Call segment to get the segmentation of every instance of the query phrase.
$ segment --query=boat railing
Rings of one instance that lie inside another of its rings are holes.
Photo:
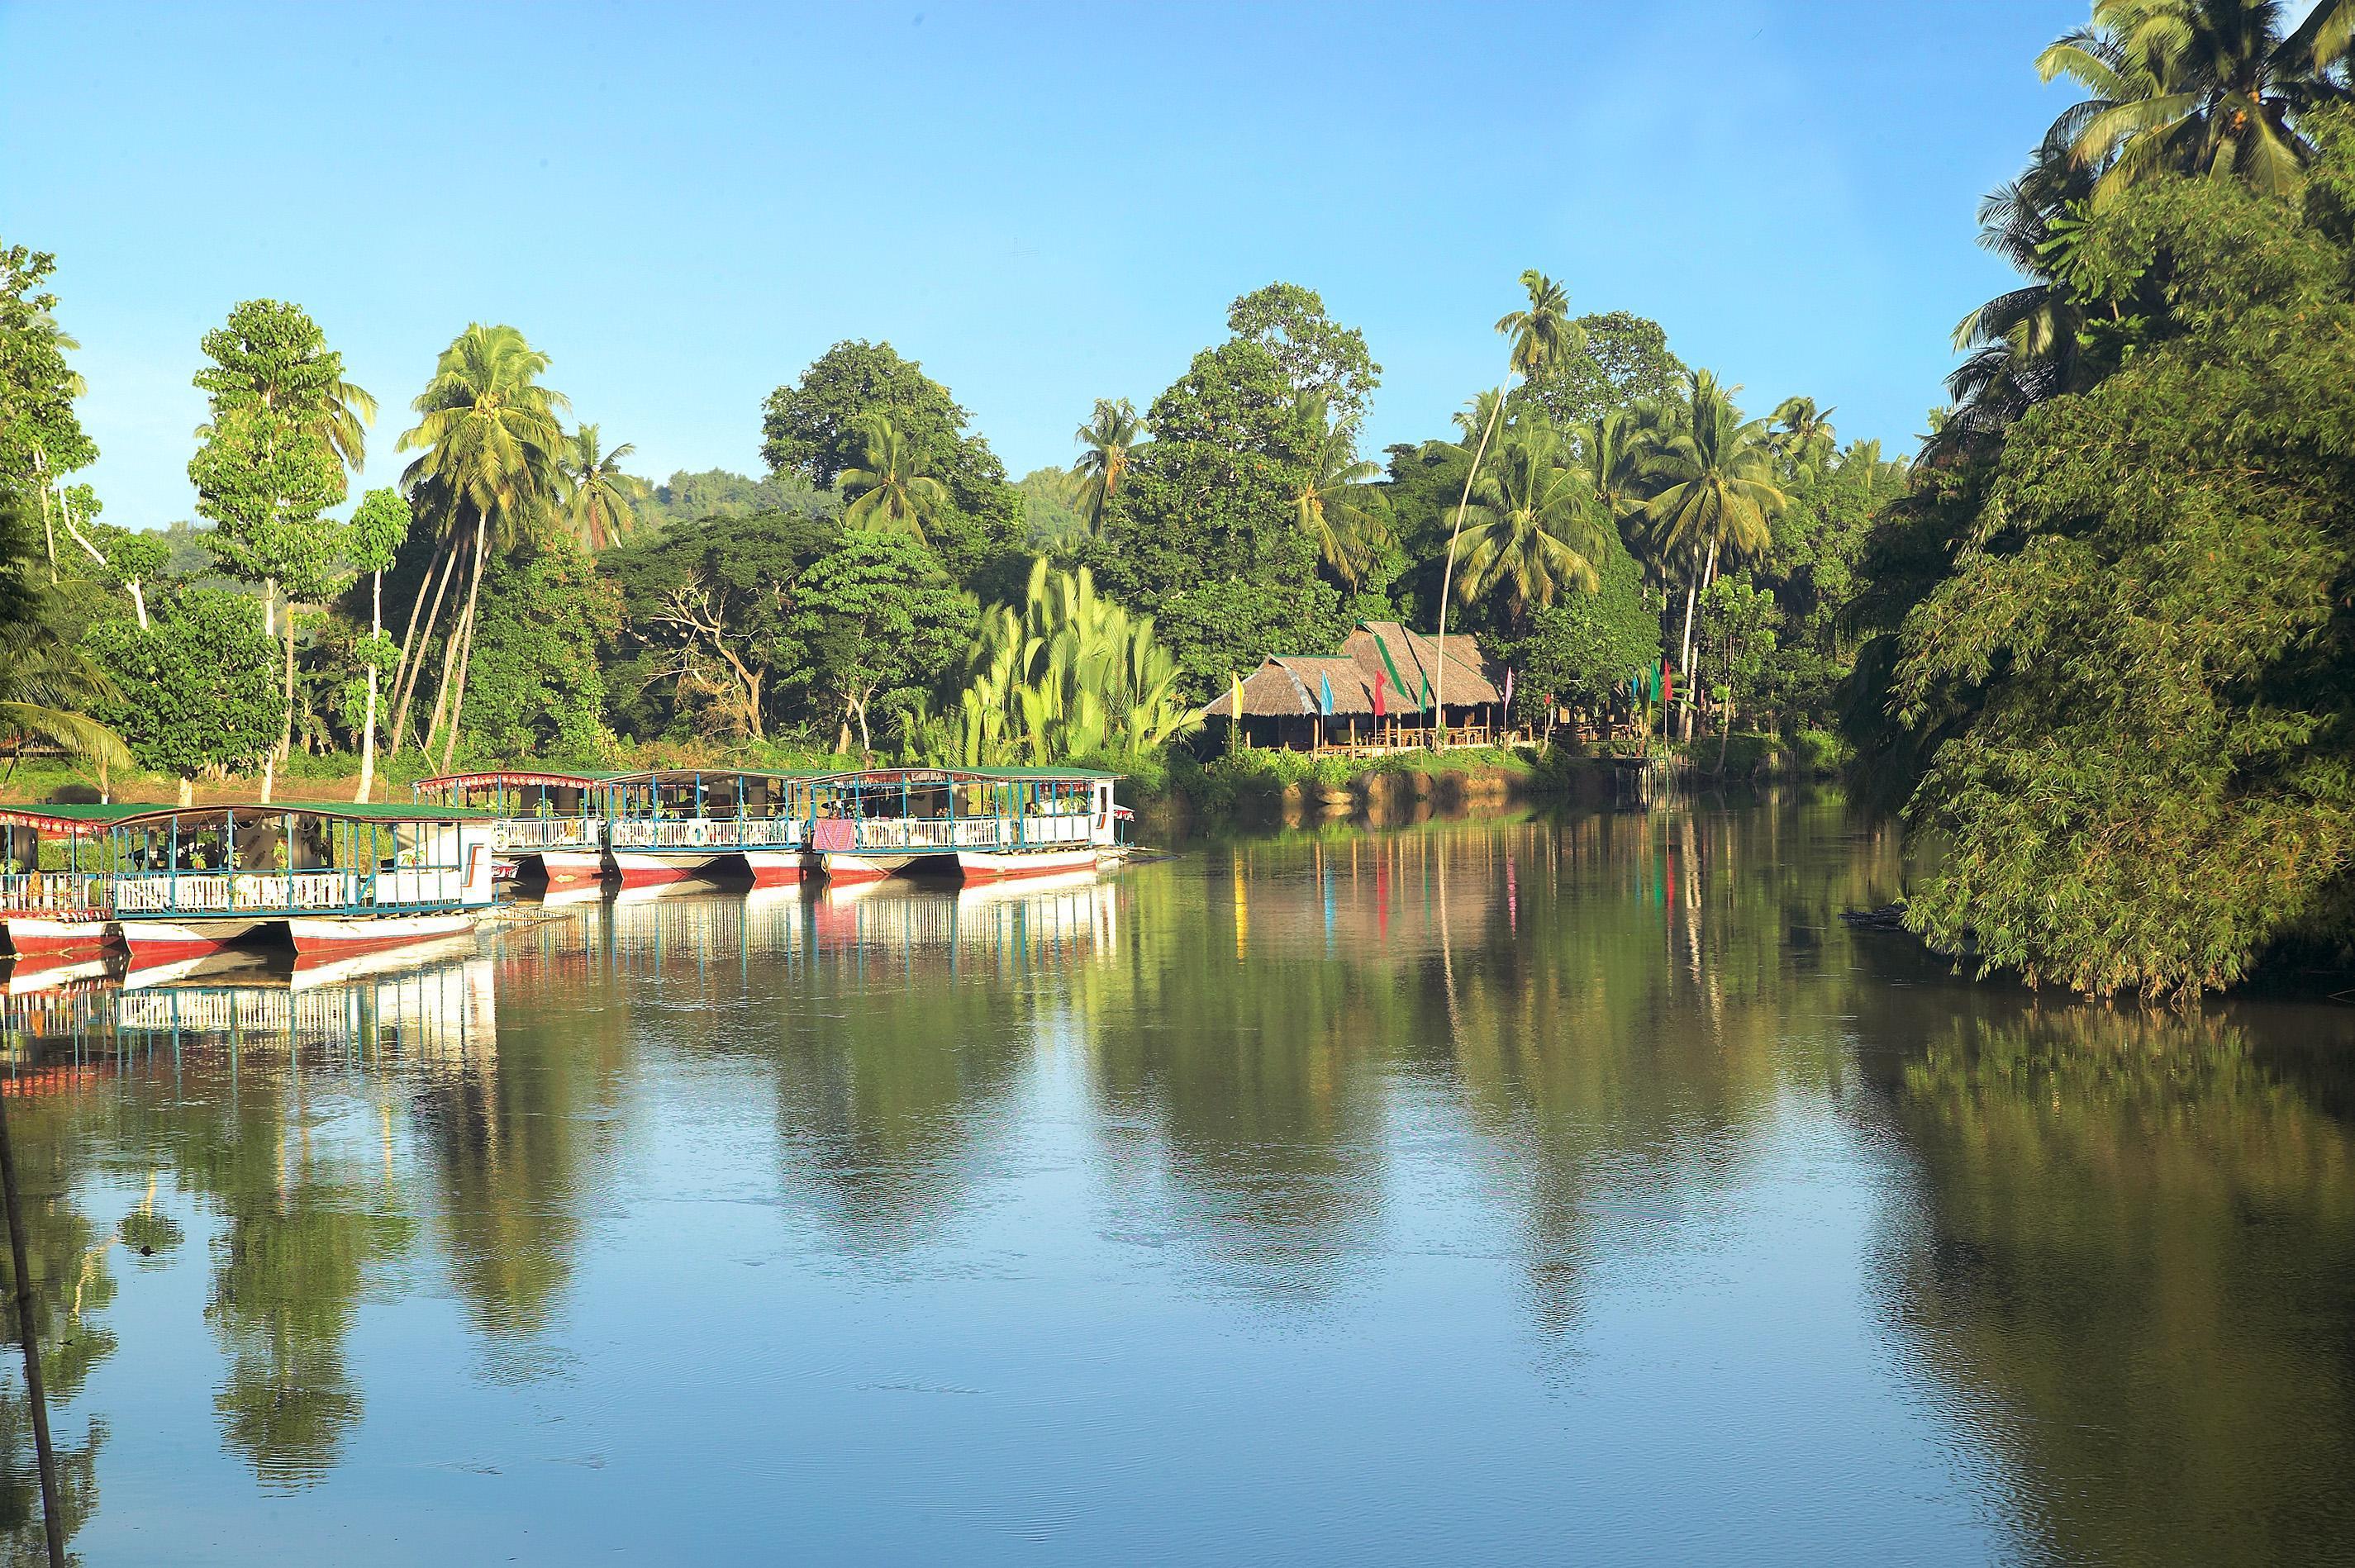
[[[578,816],[561,817],[502,818],[494,823],[493,844],[497,852],[525,852],[560,848],[598,848],[601,843],[601,820]]]
[[[109,906],[107,878],[100,874],[60,871],[0,874],[0,913],[27,914],[35,912],[103,912]]]
[[[802,841],[802,822],[792,817],[744,818],[722,817],[671,819],[617,819],[609,823],[607,842],[616,850],[707,849],[725,850],[757,847],[796,847]]]
[[[464,876],[458,867],[425,866],[377,871],[345,869],[252,872],[123,873],[113,877],[112,906],[117,916],[239,915],[394,908],[447,907],[464,902]]]
[[[855,826],[855,846],[861,850],[920,850],[954,848],[953,830],[957,824],[946,819],[913,819],[884,818],[858,820]]]
[[[835,819],[821,821],[815,831],[814,846],[822,850],[896,851],[996,850],[1068,844],[1085,844],[1092,842],[1092,818],[1076,815],[939,819],[872,818],[850,820],[834,827]]]

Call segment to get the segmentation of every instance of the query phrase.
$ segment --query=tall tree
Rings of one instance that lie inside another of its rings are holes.
[[[1506,381],[1496,389],[1459,497],[1443,572],[1437,633],[1441,648],[1445,646],[1447,610],[1461,529],[1484,457],[1504,408],[1508,385],[1517,376],[1526,381],[1582,342],[1579,329],[1567,317],[1568,296],[1561,285],[1534,268],[1524,271],[1520,280],[1529,300],[1526,308],[1507,313],[1495,327],[1509,343]],[[1448,660],[1441,657],[1433,699],[1433,719],[1442,750],[1445,747],[1444,681]]]
[[[274,645],[254,599],[235,592],[170,585],[158,594],[154,619],[144,628],[119,620],[100,621],[89,633],[90,651],[113,684],[97,711],[119,730],[139,765],[176,781],[179,805],[189,805],[196,779],[237,770],[264,760],[276,742],[280,721],[270,665]]]
[[[1550,606],[1565,587],[1591,593],[1600,585],[1595,562],[1604,555],[1603,523],[1590,478],[1561,460],[1568,455],[1550,427],[1540,422],[1510,429],[1498,446],[1496,462],[1476,485],[1462,535],[1463,574],[1456,590],[1466,602],[1490,591],[1502,591],[1509,621],[1516,630],[1525,628],[1530,606]]]
[[[1777,405],[1771,417],[1774,445],[1795,472],[1814,473],[1830,456],[1837,446],[1837,432],[1829,418],[1836,409],[1818,407],[1815,397],[1793,395]]]
[[[261,797],[270,800],[276,768],[291,739],[294,708],[294,600],[324,594],[334,562],[336,529],[323,514],[346,497],[346,477],[336,432],[356,420],[339,355],[328,348],[320,328],[299,305],[256,299],[235,306],[223,327],[207,333],[201,345],[209,362],[194,381],[208,396],[209,416],[188,469],[200,513],[218,524],[211,545],[229,575],[261,587],[266,630],[283,614],[283,711],[280,743],[264,769]]]
[[[861,415],[856,424],[862,440],[861,466],[842,470],[838,485],[847,501],[842,516],[846,525],[901,531],[923,542],[925,522],[940,515],[949,503],[948,487],[921,467],[922,461],[889,418],[879,413]]]
[[[1340,582],[1353,587],[1364,577],[1369,562],[1384,543],[1382,521],[1368,485],[1381,472],[1378,465],[1356,456],[1357,425],[1345,409],[1337,418],[1328,417],[1328,401],[1321,391],[1302,393],[1302,407],[1314,428],[1324,432],[1299,476],[1294,501],[1295,522],[1304,535],[1314,543],[1320,559]]]
[[[921,706],[923,693],[936,683],[969,641],[976,610],[971,599],[956,590],[927,547],[907,535],[853,527],[844,532],[838,546],[803,572],[787,630],[801,650],[793,674],[808,698],[839,722],[838,749],[848,751],[854,727],[862,751],[873,750],[873,722],[877,712],[906,711]]]
[[[1297,394],[1320,394],[1342,418],[1362,418],[1382,367],[1371,360],[1361,332],[1332,322],[1317,291],[1279,281],[1239,298],[1231,303],[1227,320],[1231,333],[1269,350]]]
[[[448,707],[448,736],[441,766],[446,773],[454,762],[464,702],[469,656],[486,554],[552,515],[561,482],[558,462],[567,445],[558,415],[570,406],[562,395],[538,384],[549,360],[512,326],[472,324],[441,354],[432,380],[411,404],[420,422],[400,438],[399,450],[420,452],[402,475],[403,489],[439,514],[445,536],[457,540],[443,571],[444,587],[462,550],[471,557],[466,602],[446,641],[435,714]],[[407,704],[398,705],[395,736]]]
[[[415,518],[409,501],[391,489],[377,489],[365,493],[346,532],[345,550],[349,565],[369,577],[370,629],[363,655],[367,667],[367,696],[361,743],[361,770],[354,801],[365,803],[370,800],[374,781],[379,679],[392,660],[382,620],[383,576],[409,537]]]
[[[1097,399],[1091,419],[1074,431],[1074,440],[1086,449],[1073,469],[1082,482],[1079,505],[1091,533],[1101,533],[1105,511],[1114,500],[1138,450],[1145,443],[1143,428],[1129,399]]]
[[[1580,339],[1525,384],[1519,396],[1543,409],[1560,429],[1586,425],[1612,412],[1627,409],[1643,401],[1671,402],[1679,397],[1689,369],[1668,346],[1665,331],[1657,322],[1622,311],[1580,316],[1575,322]]]
[[[1645,515],[1661,557],[1685,559],[1689,568],[1679,668],[1690,683],[1696,597],[1714,579],[1721,556],[1761,552],[1771,544],[1770,519],[1788,503],[1776,480],[1775,455],[1765,420],[1743,420],[1729,389],[1704,369],[1693,373],[1689,384],[1686,421],[1662,442],[1653,468],[1663,487],[1646,505]]]
[[[84,386],[63,355],[75,343],[59,328],[54,313],[58,301],[46,285],[56,269],[54,256],[18,245],[0,247],[0,483],[36,503],[44,522],[45,549],[51,582],[57,577],[55,528],[50,516],[50,490],[70,473],[95,461],[98,450],[80,427],[73,407]]]
[[[40,551],[33,537],[30,508],[17,490],[0,480],[0,755],[21,756],[27,744],[51,747],[95,765],[101,776],[132,761],[120,735],[90,714],[113,694],[106,673],[79,643],[62,635],[51,612],[56,591],[39,589],[32,574]]]
[[[2293,123],[2298,112],[2338,92],[2336,84],[2318,74],[2312,52],[2283,48],[2284,6],[2275,0],[2095,0],[2091,25],[2065,35],[2037,57],[2037,69],[2046,81],[2065,74],[2093,93],[2062,115],[2075,161],[2100,172],[2092,195],[2095,207],[2105,206],[2126,188],[2163,170],[2243,180],[2261,191],[2285,196],[2296,190],[2312,147]]]
[[[599,425],[582,424],[566,441],[557,459],[562,482],[564,518],[581,547],[595,553],[627,536],[637,524],[636,504],[647,497],[646,482],[622,471],[621,462],[635,450],[631,442],[604,449]]]

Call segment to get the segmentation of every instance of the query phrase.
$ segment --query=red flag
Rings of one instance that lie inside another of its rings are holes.
[[[1375,675],[1372,696],[1374,715],[1378,720],[1386,716],[1386,705],[1384,694],[1385,675],[1378,671]]]
[[[1674,700],[1674,684],[1675,672],[1664,661],[1661,667],[1660,692],[1663,705],[1672,704]]]

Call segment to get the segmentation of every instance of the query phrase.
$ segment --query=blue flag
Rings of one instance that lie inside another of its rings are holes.
[[[1320,673],[1320,689],[1323,713],[1328,716],[1334,710],[1334,699],[1328,675]]]

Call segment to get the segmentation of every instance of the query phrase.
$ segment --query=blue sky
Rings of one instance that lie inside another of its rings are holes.
[[[1223,331],[1228,302],[1275,278],[1316,287],[1386,367],[1367,431],[1371,447],[1444,432],[1452,409],[1496,377],[1501,347],[1489,329],[1532,264],[1564,280],[1578,311],[1630,310],[1660,320],[1681,355],[1742,384],[1755,411],[1795,391],[1837,406],[1840,431],[1907,447],[1940,391],[1954,320],[2010,278],[1972,245],[1976,198],[2015,171],[2067,93],[2038,83],[2029,61],[2088,7],[2061,3],[1247,6],[969,7],[921,0],[887,7],[0,6],[0,238],[58,253],[62,322],[78,337],[109,521],[151,526],[186,515],[198,337],[241,298],[301,302],[383,405],[368,479],[397,474],[393,441],[438,350],[471,320],[512,322],[554,359],[549,379],[653,476],[717,465],[756,472],[760,400],[840,337],[887,338],[952,387],[1015,474],[1074,455],[1070,435],[1099,395],[1148,400]]]

